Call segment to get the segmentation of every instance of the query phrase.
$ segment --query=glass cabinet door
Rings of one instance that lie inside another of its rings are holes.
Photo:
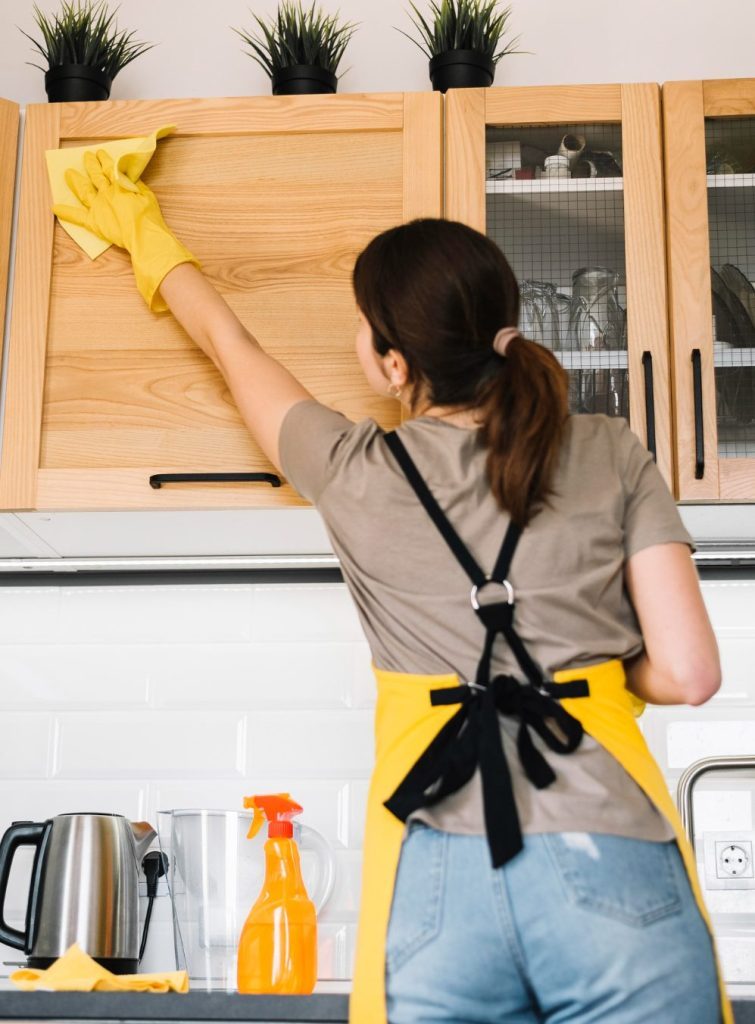
[[[753,500],[755,491],[755,81],[728,81],[668,83],[663,90],[666,130],[669,262],[672,301],[671,314],[677,388],[677,420],[680,497],[696,499]]]
[[[503,89],[448,92],[446,214],[485,231],[503,250],[521,286],[520,328],[524,336],[551,349],[568,372],[570,412],[626,417],[654,455],[671,484],[671,461],[668,410],[668,356],[666,322],[659,89],[654,86],[613,86],[554,89]]]

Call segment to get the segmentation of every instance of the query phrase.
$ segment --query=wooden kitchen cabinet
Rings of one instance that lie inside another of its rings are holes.
[[[445,162],[445,214],[485,232],[501,246],[520,282],[522,297],[520,325],[525,335],[550,347],[569,372],[571,411],[627,416],[632,429],[655,454],[659,468],[671,486],[673,479],[663,193],[660,88],[654,84],[503,88],[449,91],[446,97]],[[542,174],[545,160],[564,148],[567,176]]]
[[[9,270],[15,182],[19,119],[19,108],[16,103],[0,98],[0,338],[5,319],[7,290]],[[0,353],[3,346],[0,342]]]
[[[144,177],[159,197],[168,223],[201,261],[203,269],[265,348],[287,365],[318,398],[355,419],[371,415],[388,428],[398,421],[398,403],[375,395],[365,383],[354,350],[356,315],[350,277],[357,252],[379,231],[416,216],[442,215],[442,98],[438,93],[402,94],[48,104],[28,107],[24,147],[2,458],[0,462],[0,508],[17,510],[246,508],[304,504],[291,486],[273,487],[266,483],[182,483],[154,488],[149,479],[156,474],[274,472],[239,417],[220,375],[169,315],[151,315],[135,288],[127,255],[113,248],[91,263],[52,217],[44,151],[63,146],[97,145],[101,140],[141,135],[165,124],[176,124],[176,134],[162,141]]]
[[[680,500],[755,501],[755,292],[751,283],[755,281],[755,79],[666,83],[663,87],[668,262],[678,490]]]

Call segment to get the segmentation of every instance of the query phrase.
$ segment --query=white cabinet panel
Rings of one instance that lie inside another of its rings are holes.
[[[40,512],[18,513],[18,519],[63,557],[237,556],[268,555],[331,554],[332,549],[320,517],[314,509],[187,511]]]
[[[15,515],[11,513],[0,514],[0,558],[56,557],[57,552],[46,543]]]

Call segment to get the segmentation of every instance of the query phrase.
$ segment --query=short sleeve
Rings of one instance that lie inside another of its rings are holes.
[[[286,478],[304,498],[316,504],[330,477],[330,473],[336,452],[340,444],[355,424],[340,413],[314,400],[307,399],[295,404],[287,413],[281,426],[279,441],[279,453],[283,472]]]
[[[623,524],[625,559],[629,558],[641,550],[655,545],[676,542],[687,544],[694,551],[694,542],[683,524],[673,497],[650,454],[630,429],[626,421],[621,421],[619,442],[623,489],[625,498]]]

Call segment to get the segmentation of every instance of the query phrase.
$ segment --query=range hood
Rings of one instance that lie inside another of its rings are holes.
[[[294,569],[332,570],[340,567],[319,514],[311,507],[273,510],[24,512],[0,514],[0,573],[96,571]],[[755,566],[755,506],[751,504],[680,505],[681,516],[697,544],[696,561],[702,569]]]

